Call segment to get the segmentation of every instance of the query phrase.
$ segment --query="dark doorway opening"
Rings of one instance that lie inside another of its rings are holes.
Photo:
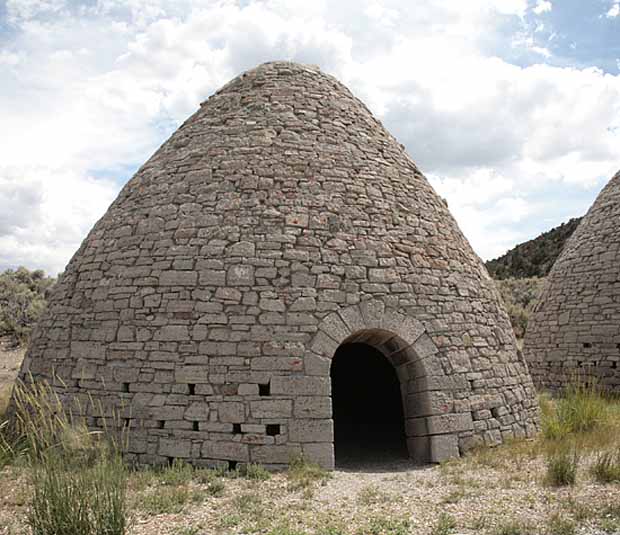
[[[403,406],[400,385],[395,369],[385,356],[371,346],[361,343],[342,344],[335,353],[331,368],[332,396],[335,442],[335,458],[337,466],[342,466],[408,459],[408,455],[405,436]]]

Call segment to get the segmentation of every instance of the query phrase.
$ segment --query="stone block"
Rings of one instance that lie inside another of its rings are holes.
[[[328,377],[293,375],[287,375],[285,376],[274,376],[271,380],[271,393],[274,395],[286,395],[295,396],[320,395],[329,396],[331,387],[330,380]]]
[[[198,273],[193,271],[185,271],[172,270],[168,271],[163,271],[159,277],[159,282],[160,286],[196,286],[198,279]]]
[[[334,446],[333,442],[327,442],[323,443],[311,443],[303,444],[302,448],[304,459],[316,463],[323,468],[329,470],[333,470],[335,466]]]
[[[294,419],[289,422],[288,437],[290,442],[306,443],[307,442],[333,442],[333,421],[330,419]]]
[[[332,418],[332,404],[331,397],[327,396],[300,396],[295,398],[294,403],[294,415],[296,418],[317,419]]]
[[[191,440],[175,438],[160,438],[158,450],[158,454],[166,457],[179,458],[186,458],[190,457],[191,449]]]
[[[438,463],[446,461],[450,459],[458,458],[460,455],[458,445],[458,435],[454,434],[448,434],[446,435],[438,435],[430,437],[430,462],[434,463]]]
[[[248,265],[233,265],[228,268],[226,279],[228,286],[254,286],[254,266]]]
[[[217,405],[218,411],[219,421],[225,423],[241,423],[245,422],[245,407],[243,403],[239,402],[222,402]]]
[[[192,402],[185,411],[184,416],[185,420],[196,421],[204,421],[208,420],[209,414],[209,404],[205,402]]]
[[[250,412],[253,418],[266,418],[268,419],[273,418],[290,417],[292,413],[292,408],[293,404],[292,400],[257,400],[250,402]]]
[[[301,449],[299,446],[289,445],[257,445],[251,447],[250,450],[251,462],[261,464],[287,464],[301,453]]]
[[[206,458],[215,459],[232,460],[242,462],[249,462],[249,450],[248,445],[239,442],[225,441],[220,442],[212,441],[205,441],[202,446],[201,455]]]

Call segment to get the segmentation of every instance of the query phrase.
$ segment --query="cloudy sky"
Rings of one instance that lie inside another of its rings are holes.
[[[205,98],[235,75],[264,61],[284,59],[316,64],[343,81],[362,99],[400,141],[445,199],[478,254],[486,259],[500,255],[510,247],[587,210],[602,186],[620,167],[620,1],[612,0],[189,0],[0,0],[0,270],[21,265],[59,273],[83,238],[133,173]]]

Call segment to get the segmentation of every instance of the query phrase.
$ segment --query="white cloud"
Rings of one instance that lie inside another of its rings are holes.
[[[619,16],[620,14],[620,3],[616,2],[615,2],[606,14],[607,19],[608,18],[614,18]]]
[[[538,15],[540,15],[543,13],[549,12],[551,11],[553,6],[551,2],[547,0],[537,0],[537,5],[533,8],[533,12]]]
[[[514,21],[521,33],[528,0],[471,0],[467,2],[421,2],[412,10],[407,2],[394,0],[337,1],[261,0],[242,7],[234,0],[201,1],[101,0],[87,8],[52,0],[7,3],[15,39],[0,52],[0,115],[4,120],[0,141],[0,203],[12,207],[0,216],[0,268],[21,263],[55,272],[61,270],[83,237],[118,191],[127,169],[143,163],[162,140],[213,91],[241,71],[267,60],[284,59],[314,63],[343,80],[378,115],[406,147],[447,201],[473,245],[482,256],[494,256],[523,236],[516,227],[530,217],[544,215],[545,205],[531,201],[541,184],[598,184],[615,171],[620,121],[620,78],[591,69],[512,65],[488,52],[490,39],[501,39],[547,57],[550,51],[536,47],[530,34],[501,35],[507,21]],[[539,0],[534,10],[549,11],[552,3]]]

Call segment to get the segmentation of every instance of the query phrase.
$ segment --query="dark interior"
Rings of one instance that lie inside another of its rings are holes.
[[[392,364],[377,350],[367,344],[353,343],[340,346],[334,356],[331,368],[332,395],[335,441],[335,458],[337,466],[342,466],[408,459],[405,436],[403,408],[401,396],[400,383]]]

